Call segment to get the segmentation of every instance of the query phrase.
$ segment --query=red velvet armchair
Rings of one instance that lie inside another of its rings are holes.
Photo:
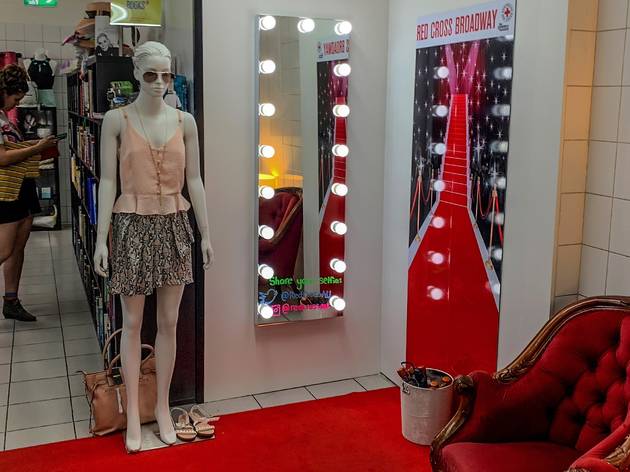
[[[516,360],[505,369],[492,375],[484,372],[475,372],[457,379],[455,385],[459,398],[458,410],[453,418],[436,437],[431,448],[431,462],[435,472],[619,472],[630,471],[630,379],[630,297],[597,297],[583,300],[564,309],[548,322]]]
[[[291,187],[277,188],[275,195],[271,200],[259,198],[259,220],[260,224],[269,226],[275,229],[274,237],[270,240],[259,239],[259,262],[267,264],[274,268],[276,275],[281,278],[293,277],[302,238],[303,226],[303,194],[302,189]]]

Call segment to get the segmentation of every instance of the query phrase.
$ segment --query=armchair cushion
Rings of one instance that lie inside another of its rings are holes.
[[[449,445],[443,449],[443,465],[442,472],[480,472],[484,471],[521,472],[560,472],[566,470],[568,464],[572,463],[580,454],[575,449],[548,442],[526,442],[504,443],[471,443],[463,442]]]
[[[517,359],[505,369],[492,375],[481,371],[456,379],[455,387],[460,396],[459,408],[455,416],[436,438],[432,446],[431,457],[434,470],[442,472],[523,470],[550,471],[630,472],[630,322],[630,297],[593,297],[573,304],[551,319]],[[517,463],[523,463],[523,469],[515,468]]]
[[[277,192],[275,196],[269,200],[260,198],[259,211],[259,219],[260,223],[276,229],[284,222],[293,208],[299,201],[299,196],[288,192]]]
[[[572,448],[584,453],[606,438],[622,424],[627,415],[630,396],[630,384],[626,380],[630,367],[630,317],[622,310],[595,310],[574,319],[559,331],[527,374],[508,384],[499,383],[488,374],[481,372],[472,373],[477,395],[471,416],[452,441],[480,441],[483,437],[483,442],[518,441],[548,441]]]

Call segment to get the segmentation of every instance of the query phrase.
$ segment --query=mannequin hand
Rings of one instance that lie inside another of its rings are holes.
[[[206,239],[202,239],[201,244],[201,248],[203,259],[203,266],[204,270],[208,270],[214,262],[214,252],[210,240]]]
[[[94,257],[94,267],[96,274],[104,278],[108,277],[108,250],[107,246],[103,244],[98,244],[95,250]]]

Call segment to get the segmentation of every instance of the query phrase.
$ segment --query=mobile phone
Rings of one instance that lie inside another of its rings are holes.
[[[67,137],[67,133],[62,133],[55,136],[55,139],[60,140],[66,139]]]
[[[116,368],[112,369],[112,379],[115,385],[121,385],[123,382],[121,372],[119,368]]]

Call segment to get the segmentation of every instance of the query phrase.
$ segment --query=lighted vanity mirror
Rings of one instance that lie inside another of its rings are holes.
[[[348,85],[351,69],[349,55],[351,25],[348,21],[260,15],[256,20],[257,55],[255,65],[257,91],[255,115],[256,125],[256,204],[257,258],[253,272],[256,279],[256,325],[264,325],[340,317],[347,305],[344,298],[346,213],[346,161],[353,157],[346,140],[346,125],[349,118]]]

